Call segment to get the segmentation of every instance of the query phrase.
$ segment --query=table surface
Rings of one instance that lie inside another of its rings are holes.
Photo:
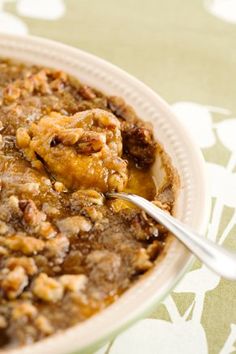
[[[236,117],[236,101],[235,97],[236,69],[236,0],[121,0],[117,1],[107,0],[92,1],[78,0],[18,0],[0,0],[0,31],[30,34],[51,38],[80,48],[102,57],[119,66],[140,79],[155,90],[169,102],[179,117],[195,136],[207,162],[212,198],[212,210],[207,233],[208,237],[236,250]],[[141,321],[100,350],[98,354],[206,354],[223,354],[236,353],[236,284],[232,282],[220,279],[197,261],[191,270],[162,304],[158,305],[150,317]]]

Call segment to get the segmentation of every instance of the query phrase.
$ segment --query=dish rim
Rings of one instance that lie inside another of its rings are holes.
[[[1,56],[16,59],[22,62],[32,62],[44,66],[58,67],[85,81],[87,76],[97,75],[97,80],[107,80],[105,84],[101,82],[100,89],[106,92],[101,86],[110,85],[114,91],[121,91],[123,83],[131,98],[130,101],[137,100],[136,107],[141,101],[136,99],[140,93],[149,98],[149,106],[153,101],[153,112],[155,106],[159,108],[158,114],[162,113],[168,120],[169,125],[176,129],[178,137],[188,148],[193,161],[192,168],[198,176],[198,188],[202,193],[198,202],[198,210],[189,220],[182,215],[182,219],[186,221],[200,233],[205,232],[210,211],[211,200],[209,195],[203,157],[192,136],[182,125],[175,116],[168,105],[162,98],[146,85],[121,69],[106,61],[84,51],[47,39],[31,36],[21,36],[5,34],[0,34],[0,40]],[[37,354],[44,352],[62,354],[73,352],[82,353],[88,350],[92,350],[127,327],[147,312],[152,307],[167,295],[181,278],[193,261],[193,257],[176,239],[171,244],[172,253],[165,256],[161,264],[135,284],[127,291],[116,302],[86,321],[55,335],[28,346],[19,349],[9,350],[8,354],[29,354],[33,352]],[[160,281],[162,270],[168,276],[168,266],[171,262],[170,258],[175,247],[179,252],[175,262],[177,269],[173,270],[166,282]],[[154,279],[161,284],[158,291],[154,290],[151,283]],[[110,76],[118,79],[119,89],[114,87]],[[84,75],[71,73],[76,69],[78,64]],[[84,342],[82,346],[77,345],[78,338],[82,339],[83,335],[87,335],[87,339],[83,338]],[[149,289],[149,301],[145,299],[143,288]],[[139,308],[135,308],[130,299],[138,300]],[[125,319],[119,315],[119,308],[125,313]],[[136,89],[136,95],[131,92],[133,88]],[[105,329],[105,325],[109,325],[109,330]],[[130,308],[130,312],[123,311]],[[96,327],[101,325],[103,329]],[[93,328],[95,333],[91,335]],[[147,111],[151,108],[146,106]],[[53,65],[48,65],[49,61]],[[97,88],[97,84],[92,85]]]

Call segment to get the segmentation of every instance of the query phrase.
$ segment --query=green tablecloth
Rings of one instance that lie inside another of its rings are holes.
[[[143,81],[154,89],[170,103],[183,122],[193,131],[206,159],[210,180],[213,203],[211,218],[209,222],[208,236],[236,250],[236,210],[236,117],[236,110],[236,0],[120,0],[99,0],[95,1],[77,0],[28,0],[14,1],[0,0],[0,30],[33,34],[50,38],[70,44],[100,56],[123,68]],[[156,354],[194,354],[214,353],[228,354],[236,351],[233,345],[236,340],[236,284],[220,279],[196,261],[192,271],[188,273],[170,296],[155,310],[150,318],[143,320],[98,352],[102,354]]]

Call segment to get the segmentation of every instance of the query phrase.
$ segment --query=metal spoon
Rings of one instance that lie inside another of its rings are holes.
[[[131,202],[142,209],[150,216],[164,226],[184,244],[191,252],[213,271],[219,275],[227,279],[236,280],[236,253],[230,251],[197,234],[181,222],[159,208],[147,200],[137,195],[126,193],[108,193],[105,195],[109,198],[119,198]]]

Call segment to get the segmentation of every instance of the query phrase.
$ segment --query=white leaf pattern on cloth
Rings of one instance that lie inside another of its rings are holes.
[[[0,12],[0,32],[7,33],[9,33],[23,35],[27,34],[28,30],[26,25],[22,20],[15,16],[6,12]]]
[[[209,111],[206,107],[200,105],[192,102],[179,102],[172,105],[172,108],[177,116],[185,126],[189,130],[190,130],[195,139],[198,143],[200,147],[204,148],[209,147],[215,144],[215,137],[212,130],[212,119],[211,115]]]
[[[191,133],[201,148],[208,148],[212,146],[216,143],[216,139],[213,130],[212,117],[212,113],[215,112],[227,115],[230,113],[228,110],[216,107],[210,106],[204,106],[194,102],[178,102],[174,104],[173,103],[172,108],[174,112],[179,119]]]
[[[65,6],[63,1],[61,0],[41,0],[37,1],[27,0],[18,0],[17,3],[17,10],[19,14],[19,15],[29,17],[40,19],[49,20],[56,20],[63,16],[65,12]]]
[[[222,144],[233,153],[235,153],[236,155],[236,118],[232,118],[223,121],[215,125],[217,133],[218,136]]]
[[[208,178],[209,178],[212,198],[213,197],[218,198],[220,198],[224,205],[228,206],[229,207],[234,208],[236,203],[236,173],[233,173],[229,171],[224,167],[220,165],[212,163],[207,163]]]
[[[16,3],[16,9],[20,16],[30,17],[39,19],[50,20],[56,20],[63,16],[65,12],[65,6],[63,0],[42,0],[38,1],[26,0],[17,0]],[[4,5],[9,0],[0,0],[0,32],[7,33],[15,34],[24,35],[28,33],[28,28],[24,21],[16,16],[2,10]]]
[[[181,353],[202,354],[206,354],[208,353],[206,336],[203,328],[200,323],[197,323],[191,320],[185,322],[180,320],[179,322],[173,323],[162,320],[148,319],[142,320],[131,328],[119,336],[114,342],[110,349],[109,354],[166,354]]]
[[[201,268],[191,271],[185,275],[181,282],[180,282],[174,290],[174,292],[179,293],[187,293],[185,292],[191,293],[198,294],[196,293],[201,292],[205,293],[214,289],[218,286],[220,279],[220,277],[218,276],[206,267],[203,265]]]
[[[207,10],[213,15],[225,21],[232,23],[236,23],[236,1],[234,0],[205,0],[205,5]]]

